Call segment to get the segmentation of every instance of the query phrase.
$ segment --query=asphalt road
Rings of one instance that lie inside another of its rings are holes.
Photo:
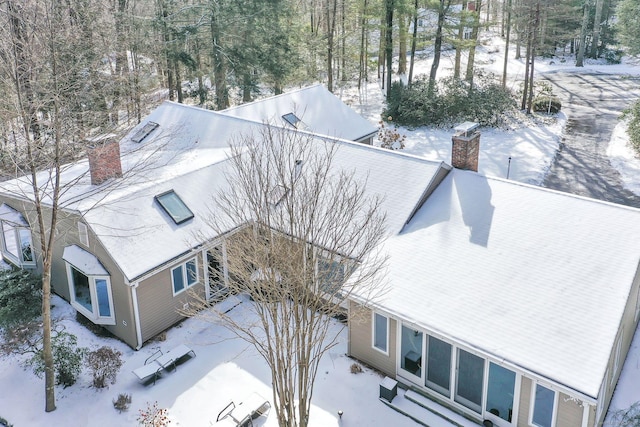
[[[640,98],[640,79],[627,76],[598,73],[579,73],[553,72],[542,76],[553,86],[554,92],[562,100],[562,108],[568,118],[565,131],[549,172],[542,183],[544,187],[612,202],[636,207],[640,207],[640,197],[624,188],[618,171],[612,167],[606,152],[614,128],[622,111]]]

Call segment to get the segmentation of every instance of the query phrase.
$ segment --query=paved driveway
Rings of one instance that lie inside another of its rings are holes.
[[[551,72],[542,76],[554,86],[554,92],[562,99],[562,107],[568,119],[564,135],[549,172],[542,184],[544,187],[631,206],[640,207],[640,197],[624,188],[619,173],[611,165],[606,153],[608,144],[621,112],[640,97],[640,79],[627,76],[598,73],[585,73]]]

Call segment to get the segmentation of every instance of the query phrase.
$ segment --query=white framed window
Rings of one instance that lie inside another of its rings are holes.
[[[533,381],[532,386],[532,410],[530,413],[529,425],[540,427],[551,427],[555,425],[557,401],[557,393],[553,390]]]
[[[198,283],[199,278],[198,275],[197,262],[195,257],[172,269],[171,270],[172,286],[173,294],[174,296],[182,292],[186,289]]]
[[[67,272],[70,288],[71,303],[73,307],[96,324],[104,324],[115,325],[115,316],[113,306],[113,299],[111,290],[110,277],[106,275],[88,275],[81,271],[67,262]]]
[[[89,240],[88,229],[87,225],[81,222],[78,222],[78,235],[80,243],[87,247],[89,246]]]
[[[2,235],[2,251],[4,258],[18,266],[31,266],[35,265],[35,258],[32,244],[31,233],[29,229],[25,227],[20,227],[8,221],[1,221]]]
[[[389,318],[378,313],[373,312],[373,316],[372,327],[373,328],[372,339],[372,347],[383,353],[388,355],[389,327]]]

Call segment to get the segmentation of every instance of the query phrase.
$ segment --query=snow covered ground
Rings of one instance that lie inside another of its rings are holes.
[[[89,374],[84,371],[77,384],[66,389],[56,388],[58,410],[51,413],[44,413],[44,382],[21,367],[19,357],[0,357],[0,415],[16,426],[112,426],[135,425],[139,410],[157,401],[160,408],[167,408],[173,426],[214,426],[216,416],[231,400],[238,403],[254,392],[272,400],[269,370],[254,350],[219,326],[196,319],[188,319],[168,331],[166,341],[150,343],[137,353],[117,340],[97,337],[76,322],[74,310],[64,301],[54,297],[54,315],[67,331],[78,336],[79,344],[94,349],[106,344],[121,351],[125,362],[114,385],[102,390],[92,389]],[[355,362],[347,357],[347,332],[342,330],[338,344],[322,361],[313,398],[311,426],[411,426],[415,423],[384,405],[378,399],[380,375],[367,369],[361,374],[350,374],[350,366]],[[480,167],[480,173],[512,179],[533,184],[541,183],[557,148],[566,118],[561,114],[556,121],[539,121],[502,130],[482,129]],[[158,347],[165,351],[183,343],[192,347],[198,356],[177,367],[177,372],[166,373],[155,385],[143,386],[130,371],[144,364],[145,359]],[[450,161],[451,130],[421,128],[411,129],[400,128],[399,132],[406,135],[406,152],[437,160]],[[611,405],[611,410],[626,408],[640,399],[640,332],[636,333]],[[627,139],[622,122],[614,132],[608,152],[614,166],[621,172],[626,187],[640,195],[640,162],[626,145]],[[384,99],[376,82],[371,82],[360,92],[345,88],[339,95],[359,112],[377,124]],[[609,66],[589,63],[583,68],[574,68],[571,57],[565,62],[555,59],[537,63],[538,73],[560,70],[579,72],[599,72],[640,75],[640,67],[634,63]],[[477,55],[478,64],[493,72],[501,73],[502,40],[496,39],[488,43]],[[119,414],[111,403],[120,393],[130,393],[133,399],[130,410]],[[519,61],[511,60],[509,66],[510,80],[514,86],[524,72],[524,65]],[[417,65],[417,74],[426,72],[430,66],[429,60],[421,60]],[[450,55],[444,54],[442,75],[452,66]],[[263,426],[277,426],[274,414],[269,414]],[[246,311],[244,303],[233,309],[240,316]]]

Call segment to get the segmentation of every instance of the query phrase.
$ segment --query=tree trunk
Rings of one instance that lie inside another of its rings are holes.
[[[522,94],[521,109],[523,112],[526,108],[529,85],[529,73],[531,50],[531,31],[527,29],[527,37],[526,56],[525,60],[526,64],[525,66],[524,81],[523,96]]]
[[[211,6],[210,27],[213,50],[212,54],[214,66],[214,82],[216,89],[216,109],[221,110],[227,108],[229,105],[228,93],[226,83],[226,66],[222,47],[221,30],[219,26],[216,7],[217,7],[217,2],[213,2]]]
[[[537,34],[539,29],[540,19],[540,0],[538,0],[536,4],[536,8],[535,17],[534,21],[532,34],[530,61],[531,63],[529,73],[529,89],[527,107],[527,114],[531,114],[532,110],[532,103],[534,94],[533,90],[534,86],[534,79],[535,59],[537,43]]]
[[[399,75],[406,74],[407,70],[407,34],[406,15],[402,12],[397,20],[398,24],[398,47],[399,45],[398,53],[399,51],[398,60],[398,69],[397,71]]]
[[[361,14],[362,13],[360,21],[361,29],[360,51],[359,60],[358,85],[357,86],[360,90],[362,80],[365,78],[367,70],[368,64],[368,53],[366,50],[366,37],[367,33],[366,29],[367,21],[368,4],[368,0],[364,0]]]
[[[393,22],[394,2],[395,0],[385,0],[386,10],[386,22],[385,45],[386,69],[386,95],[388,99],[391,92],[392,68],[393,40],[392,33]]]
[[[337,0],[327,0],[325,11],[326,13],[327,42],[327,87],[330,92],[333,92],[333,52],[334,46],[335,24],[337,9]]]
[[[505,48],[504,61],[502,83],[502,87],[504,88],[506,87],[507,73],[509,54],[510,35],[511,29],[511,14],[512,0],[508,0],[507,8],[506,13],[507,14],[506,19],[506,33]]]
[[[591,46],[590,57],[594,59],[598,57],[598,46],[600,38],[603,8],[604,6],[604,0],[596,0],[596,6],[594,22],[593,27],[593,36]]]
[[[412,82],[414,65],[415,59],[415,54],[417,42],[418,13],[418,0],[415,0],[414,4],[413,19],[413,29],[411,46],[410,63],[408,78],[408,86],[411,87]]]
[[[464,38],[465,19],[464,19],[467,7],[467,0],[462,0],[462,8],[459,21],[456,48],[454,66],[454,78],[459,79],[460,75],[462,47]]]
[[[472,37],[473,43],[470,48],[466,71],[465,80],[471,83],[473,83],[474,68],[475,52],[477,44],[479,28],[480,24],[480,15],[482,3],[481,0],[476,0],[476,9],[474,13],[474,25],[472,31]]]
[[[443,34],[443,28],[445,19],[451,0],[439,0],[439,6],[438,19],[435,38],[434,41],[434,57],[429,78],[429,92],[432,91],[436,81],[436,76],[439,65],[441,55]]]
[[[584,67],[584,59],[586,39],[587,27],[588,29],[589,14],[590,0],[585,0],[583,12],[583,17],[581,30],[580,37],[580,44],[578,49],[578,53],[576,57],[576,67]]]

